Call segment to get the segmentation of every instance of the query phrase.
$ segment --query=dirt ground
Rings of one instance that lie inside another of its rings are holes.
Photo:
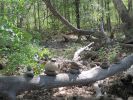
[[[48,90],[44,89],[39,90],[25,91],[24,93],[20,94],[17,96],[17,100],[133,100],[133,83],[128,81],[123,83],[123,79],[125,80],[124,72],[121,72],[111,77],[104,79],[102,83],[100,84],[99,85],[100,88],[102,93],[102,96],[98,97],[96,96],[96,92],[92,84],[88,84],[85,86],[78,86],[64,87],[56,88]],[[81,44],[71,44],[67,43],[67,44],[55,42],[53,43],[55,44],[51,43],[47,44],[47,48],[51,49],[51,51],[55,53],[55,57],[59,57],[66,59],[72,59],[74,53],[76,49],[70,47],[74,47],[71,45],[76,45],[80,46],[77,48],[81,47]],[[88,44],[86,43],[82,44],[84,45]]]
[[[121,80],[124,79],[124,72],[120,73],[119,73],[114,76],[107,78],[103,80],[102,84],[99,86],[103,95],[99,98],[96,97],[96,93],[92,84],[90,86],[89,84],[85,86],[79,86],[65,87],[55,88],[50,90],[40,89],[42,90],[26,91],[26,92],[22,94],[17,96],[17,100],[129,100],[133,95],[133,84],[131,83],[124,84]],[[50,48],[54,50],[54,52],[57,52],[57,54],[56,56],[60,57],[60,56],[65,54],[64,52],[70,48],[72,44],[65,44],[53,42],[56,44],[50,43],[52,44],[48,44],[49,47],[47,48]],[[70,59],[72,58],[75,51],[75,49],[68,52],[71,52],[71,55],[67,56],[69,60],[70,57]],[[77,44],[80,46],[82,45]],[[64,53],[61,53],[62,51]],[[62,55],[57,55],[60,54]],[[87,44],[86,42],[85,44]],[[59,51],[60,53],[58,53]]]

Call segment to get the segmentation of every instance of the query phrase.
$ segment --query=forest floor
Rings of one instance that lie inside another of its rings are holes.
[[[76,86],[64,87],[56,88],[48,90],[44,89],[38,90],[26,91],[23,93],[17,96],[17,100],[129,100],[133,100],[132,96],[133,98],[133,84],[131,83],[127,83],[126,85],[122,83],[121,78],[122,80],[124,76],[124,72],[121,72],[111,77],[104,79],[101,85],[100,84],[101,91],[103,94],[103,96],[99,99],[100,98],[96,98],[96,93],[94,89],[93,85],[89,85],[89,84],[85,86]],[[66,59],[72,59],[73,56],[75,51],[79,48],[83,46],[87,45],[87,42],[81,43],[69,42],[71,43],[55,42],[56,41],[47,43],[47,47],[53,52],[56,58],[61,58],[59,57]],[[129,98],[130,96],[130,99]]]

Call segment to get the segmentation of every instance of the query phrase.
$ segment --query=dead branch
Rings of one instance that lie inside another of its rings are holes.
[[[90,43],[90,44],[77,50],[74,55],[73,59],[74,61],[78,61],[80,58],[80,56],[79,56],[83,51],[87,49],[88,47],[90,51],[91,49],[92,48],[90,46],[95,43],[93,42]],[[89,47],[90,47],[91,48],[89,48]]]
[[[130,68],[131,65],[133,65],[133,54],[125,58],[119,62],[115,64],[113,64],[107,69],[102,69],[102,68],[98,66],[87,71],[84,71],[79,74],[61,73],[57,75],[54,77],[52,77],[44,75],[37,76],[33,78],[32,79],[20,76],[0,76],[0,93],[7,95],[9,98],[9,100],[15,100],[16,96],[17,93],[22,92],[28,90],[30,90],[42,88],[46,89],[60,87],[64,86],[81,85],[81,84],[84,85],[96,82],[96,81],[104,79],[117,73],[125,70],[129,68]]]
[[[133,48],[133,44],[123,44],[125,43],[121,44],[123,47],[132,48]]]

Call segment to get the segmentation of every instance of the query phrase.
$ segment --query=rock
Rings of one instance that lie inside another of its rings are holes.
[[[108,69],[110,65],[109,61],[106,59],[105,59],[100,66],[102,69]]]
[[[25,73],[25,76],[28,77],[33,78],[34,76],[34,75],[33,71],[29,71]]]
[[[94,60],[98,58],[98,56],[97,52],[93,51],[89,52],[91,51],[83,51],[85,52],[81,53],[80,57],[81,55],[81,59],[87,59],[91,58],[91,60]]]
[[[52,60],[47,62],[45,65],[45,71],[44,72],[46,75],[53,76],[57,75],[59,72],[59,64],[55,61],[57,60],[53,59]]]
[[[128,100],[133,100],[133,97],[128,97]]]
[[[98,66],[94,63],[90,63],[90,67],[92,68]]]
[[[57,63],[52,61],[48,61],[45,65],[45,71],[58,71],[59,69],[58,70],[59,67]]]
[[[126,75],[123,79],[122,77],[121,81],[124,85],[128,85],[132,83],[133,77],[133,75],[132,77],[129,73],[129,75]]]
[[[119,98],[115,98],[115,100],[122,100],[124,99],[117,97]]]
[[[126,75],[130,75],[133,76],[133,64],[125,73]]]
[[[70,61],[72,62],[69,62],[68,67],[69,65],[69,68],[78,70],[81,69],[81,65],[74,61]]]
[[[45,74],[49,76],[56,76],[58,73],[59,72],[53,71],[44,71]]]
[[[71,68],[70,71],[71,74],[80,74],[80,70],[75,69]]]
[[[0,69],[1,71],[4,67],[3,64],[0,64]]]
[[[25,73],[25,77],[33,78],[34,77],[34,73],[33,69],[29,66],[28,65],[27,70]]]

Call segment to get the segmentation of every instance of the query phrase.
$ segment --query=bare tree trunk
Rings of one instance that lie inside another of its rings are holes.
[[[110,33],[111,31],[111,25],[110,12],[110,5],[109,7],[110,1],[108,0],[106,2],[106,7],[108,11],[106,18],[107,22],[107,29]]]
[[[34,5],[34,13],[33,11],[34,17],[34,29],[37,30],[37,25],[36,12],[36,2]]]
[[[26,19],[26,30],[29,30],[30,28],[29,16],[27,14]]]
[[[18,28],[22,28],[23,22],[23,16],[21,15],[20,17],[18,14],[17,21],[17,26]]]
[[[79,10],[80,6],[79,8],[80,2],[80,0],[75,0],[75,6],[76,10],[75,8],[76,16],[76,18],[77,28],[80,29],[80,14]]]
[[[0,5],[1,5],[0,9],[1,8],[0,10],[2,11],[0,13],[2,14],[0,14],[3,18],[4,14],[4,10],[5,6],[4,0],[2,0]]]
[[[79,29],[74,26],[67,20],[62,16],[60,14],[53,6],[54,5],[52,5],[50,0],[43,0],[47,7],[52,13],[55,17],[59,19],[59,20],[71,30],[73,31],[73,33],[80,35],[92,35],[99,38],[99,39],[102,38],[106,37],[105,34],[102,33],[102,32],[95,30],[85,30]]]
[[[48,9],[49,7],[49,9],[53,14],[55,16],[60,20],[63,22],[61,23],[63,23],[72,30],[77,30],[77,28],[75,27],[70,23],[63,17],[61,16],[59,12],[55,10],[55,9],[52,5],[50,0],[43,0],[45,3],[47,7]]]
[[[124,4],[122,0],[113,0],[114,5],[117,10],[120,17],[122,21],[125,25],[124,29],[125,27],[124,31],[123,29],[125,35],[127,39],[132,39],[133,38],[132,31],[133,33],[132,27],[133,29],[133,18],[131,18],[131,16],[129,14],[127,9]]]
[[[129,16],[128,11],[125,6],[122,0],[113,0],[114,5],[117,10],[120,17],[122,21],[122,22],[127,24],[127,28],[131,28],[133,25],[132,20],[133,19]]]
[[[132,0],[128,0],[128,12],[131,18],[133,19],[133,1]]]
[[[128,12],[132,11],[132,2],[133,4],[132,0],[128,0]]]
[[[37,3],[37,7],[38,19],[38,29],[40,33],[41,28],[40,15],[40,1],[38,0]]]

